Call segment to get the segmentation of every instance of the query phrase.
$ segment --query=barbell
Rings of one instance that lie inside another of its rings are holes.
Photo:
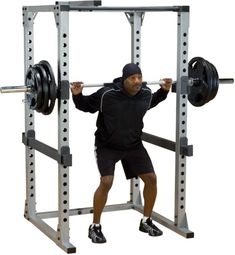
[[[49,115],[53,111],[58,94],[58,88],[57,88],[53,71],[48,61],[43,60],[28,69],[26,74],[24,86],[16,86],[0,87],[0,93],[11,93],[22,92],[26,93],[26,98],[30,108],[45,115]],[[202,106],[215,98],[220,84],[229,84],[234,83],[234,79],[232,78],[219,79],[218,72],[213,64],[201,57],[195,57],[188,62],[188,101],[194,106]],[[84,84],[84,88],[109,86],[113,83],[101,83],[99,84]],[[153,81],[145,82],[146,85],[164,85],[163,79],[158,81]],[[172,82],[177,86],[177,81]]]

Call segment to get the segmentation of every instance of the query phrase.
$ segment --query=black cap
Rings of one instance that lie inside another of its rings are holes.
[[[123,81],[129,77],[130,76],[135,74],[139,74],[142,75],[142,73],[140,67],[136,64],[132,63],[128,63],[130,64],[126,64],[123,68],[122,73],[122,81]]]

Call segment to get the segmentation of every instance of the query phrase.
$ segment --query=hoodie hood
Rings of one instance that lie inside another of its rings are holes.
[[[122,77],[118,77],[118,78],[113,79],[113,84],[119,86],[117,87],[122,87],[122,81],[123,83]],[[147,82],[143,81],[142,83],[142,87],[146,87],[147,86]]]
[[[122,83],[122,77],[118,77],[118,78],[113,79],[113,83],[115,84],[118,83]]]

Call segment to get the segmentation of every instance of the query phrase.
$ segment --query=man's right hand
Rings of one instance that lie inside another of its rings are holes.
[[[72,82],[71,85],[71,90],[72,94],[76,96],[77,95],[82,93],[83,87],[83,82]]]

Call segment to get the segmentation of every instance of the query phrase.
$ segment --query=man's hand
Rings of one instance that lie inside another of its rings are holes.
[[[163,86],[162,84],[161,87],[162,89],[166,91],[170,91],[172,84],[172,79],[170,78],[166,78],[162,79],[164,82]]]
[[[71,90],[72,94],[76,96],[77,95],[81,93],[82,93],[83,87],[83,82],[72,82],[71,85]]]

